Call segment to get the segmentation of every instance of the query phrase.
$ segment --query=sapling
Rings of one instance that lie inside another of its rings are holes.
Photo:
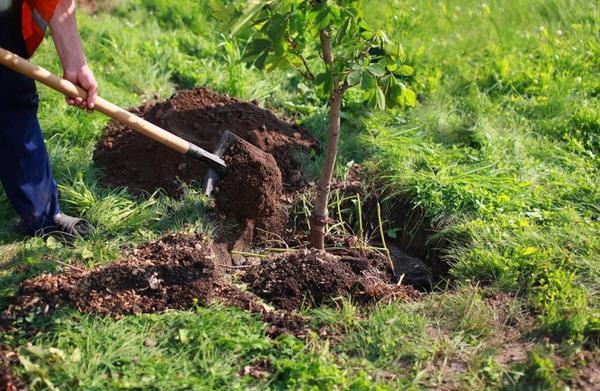
[[[244,30],[251,36],[244,60],[260,69],[268,71],[294,69],[313,87],[318,94],[325,95],[328,100],[329,116],[329,127],[326,153],[316,191],[316,197],[310,221],[311,225],[310,244],[317,249],[324,249],[325,229],[328,217],[328,204],[339,144],[342,106],[345,93],[352,88],[362,89],[362,96],[370,108],[382,110],[393,107],[415,106],[416,100],[415,92],[405,84],[405,79],[413,74],[413,68],[405,63],[406,57],[401,45],[390,40],[385,32],[373,29],[366,23],[358,0],[292,0],[268,1],[250,0],[231,28],[234,33]]]

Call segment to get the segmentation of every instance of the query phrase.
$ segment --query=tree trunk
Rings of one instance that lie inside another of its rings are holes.
[[[325,161],[321,171],[313,213],[311,219],[311,233],[310,238],[312,247],[320,250],[324,250],[325,228],[328,216],[328,204],[329,200],[331,183],[335,166],[339,143],[341,118],[341,103],[343,94],[340,90],[335,89],[330,100],[329,127],[329,134]]]

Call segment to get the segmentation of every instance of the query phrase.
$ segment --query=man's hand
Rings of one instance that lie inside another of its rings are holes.
[[[86,100],[79,98],[72,99],[67,97],[66,102],[70,105],[77,106],[83,109],[90,111],[94,109],[95,102],[97,98],[97,91],[98,85],[93,73],[86,64],[82,67],[73,71],[65,69],[64,72],[63,78],[81,87],[86,90],[88,95]]]
[[[86,100],[79,98],[74,99],[66,98],[68,104],[77,106],[92,111],[94,107],[97,96],[97,83],[93,74],[87,65],[87,62],[83,52],[80,36],[77,26],[75,13],[76,13],[74,0],[60,0],[57,5],[55,12],[50,22],[50,28],[52,32],[52,36],[63,67],[64,75],[65,79],[87,90],[88,96]]]

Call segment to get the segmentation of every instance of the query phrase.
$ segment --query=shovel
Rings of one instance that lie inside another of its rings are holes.
[[[216,153],[211,153],[145,120],[98,96],[95,105],[95,109],[111,118],[175,151],[203,162],[208,165],[209,169],[204,182],[204,194],[210,195],[218,178],[226,170],[226,165],[221,156],[233,143],[241,140],[238,136],[226,130],[216,148]],[[79,97],[85,100],[88,92],[74,84],[53,74],[49,71],[7,50],[0,48],[0,64],[39,82],[73,99]]]

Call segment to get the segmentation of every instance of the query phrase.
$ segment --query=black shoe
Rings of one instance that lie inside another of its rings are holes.
[[[69,216],[62,213],[55,215],[53,221],[54,225],[35,231],[33,231],[22,221],[17,225],[16,230],[20,235],[31,237],[36,237],[34,236],[45,238],[49,236],[53,236],[62,239],[66,242],[71,243],[78,237],[87,237],[95,231],[95,228],[86,220]]]
[[[69,216],[63,213],[60,213],[54,216],[54,230],[73,237],[87,237],[91,235],[96,229],[87,221],[83,219]]]

